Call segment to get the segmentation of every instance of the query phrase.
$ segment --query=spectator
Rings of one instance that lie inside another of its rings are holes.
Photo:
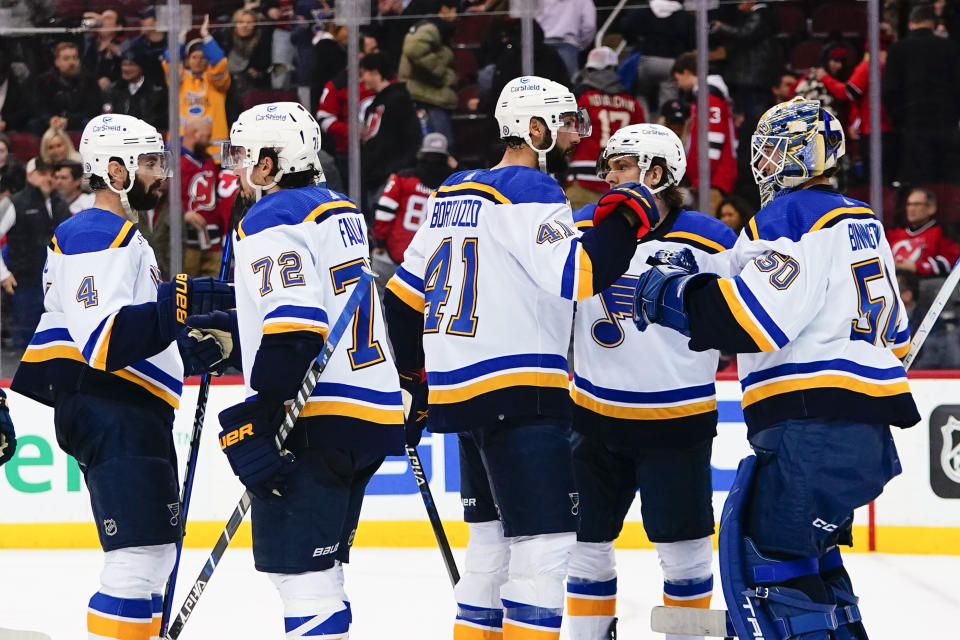
[[[258,15],[251,10],[241,8],[236,10],[232,15],[233,28],[224,32],[219,42],[226,56],[231,82],[227,99],[227,120],[233,122],[242,110],[242,96],[250,91],[270,89],[271,45],[270,31],[255,25]]]
[[[682,141],[686,135],[685,130],[686,124],[689,118],[689,105],[683,101],[678,99],[673,99],[661,105],[661,111],[660,115],[657,119],[658,123],[667,127],[677,135]]]
[[[166,181],[162,187],[162,196],[156,207],[139,213],[136,226],[153,250],[164,281],[173,278],[170,269],[169,210],[168,186],[170,182]]]
[[[735,194],[731,194],[721,200],[715,212],[715,216],[722,222],[728,226],[738,235],[743,228],[756,213],[755,209],[746,200]]]
[[[84,210],[93,207],[95,197],[93,193],[83,191],[82,187],[83,179],[83,168],[81,163],[77,161],[65,161],[56,165],[54,172],[54,187],[67,205],[72,216]]]
[[[82,64],[85,70],[92,73],[96,78],[101,91],[106,91],[112,83],[118,80],[120,76],[121,46],[122,38],[117,27],[123,27],[123,22],[115,9],[106,9],[102,13],[86,12],[83,17],[93,21],[94,30],[86,34],[83,45]]]
[[[52,167],[66,161],[73,161],[80,162],[81,159],[79,154],[76,150],[70,136],[64,131],[60,129],[50,128],[42,135],[40,143],[40,155],[44,163]]]
[[[372,217],[372,209],[378,201],[384,185],[389,175],[414,165],[416,150],[420,148],[421,134],[420,123],[410,96],[404,84],[391,82],[394,77],[394,66],[384,52],[365,56],[359,63],[361,80],[367,90],[376,94],[364,112],[361,157],[364,202],[362,208],[365,216]]]
[[[584,69],[574,77],[573,83],[579,106],[586,109],[595,128],[592,136],[581,138],[575,149],[569,165],[569,172],[564,190],[574,211],[595,202],[610,186],[596,176],[596,162],[601,150],[613,134],[623,126],[645,122],[646,118],[643,108],[635,98],[626,92],[617,77],[616,71],[618,59],[614,51],[608,47],[598,47],[589,52]]]
[[[591,47],[596,31],[596,7],[593,0],[541,0],[539,10],[536,19],[543,30],[545,43],[557,52],[565,64],[568,76],[573,76],[580,68],[579,56],[581,51]]]
[[[13,347],[19,349],[26,348],[43,311],[42,271],[46,260],[47,247],[57,226],[71,215],[67,204],[53,188],[52,167],[46,165],[41,158],[34,158],[27,163],[27,185],[8,199],[11,206],[3,207],[0,216],[0,236],[6,235],[9,251],[6,262],[0,259],[0,285],[12,298],[11,303],[14,320],[13,333]]]
[[[447,140],[441,133],[429,133],[424,138],[414,167],[391,175],[377,204],[373,237],[373,265],[378,274],[378,283],[386,283],[403,259],[404,252],[427,215],[426,208],[427,199],[453,171],[455,163],[449,153]]]
[[[955,1],[949,3],[944,0],[935,0],[932,4],[935,13],[936,21],[935,34],[942,37],[947,37],[956,40],[960,39],[960,12]]]
[[[290,37],[294,52],[294,83],[299,102],[309,109],[316,105],[320,95],[312,98],[312,86],[319,89],[330,78],[325,78],[318,83],[314,79],[314,61],[313,47],[316,39],[326,32],[326,27],[329,23],[327,18],[332,18],[333,9],[322,0],[297,0],[294,4],[294,22]]]
[[[22,129],[30,116],[30,109],[28,92],[12,71],[11,62],[7,48],[0,42],[0,132],[7,131],[16,131]]]
[[[185,61],[181,69],[181,84],[179,90],[180,115],[182,123],[191,118],[209,118],[212,124],[212,143],[207,152],[219,163],[220,143],[228,138],[228,131],[225,107],[226,95],[231,83],[231,78],[227,68],[227,60],[220,46],[211,36],[209,30],[209,16],[205,15],[200,30],[201,37],[188,43],[185,48]]]
[[[271,70],[271,85],[273,89],[282,90],[287,90],[291,88],[291,80],[295,65],[295,55],[296,51],[291,40],[292,30],[292,21],[294,17],[294,0],[262,0],[259,7],[266,15],[267,19],[274,22],[270,29],[271,37],[271,58],[273,62]]]
[[[150,67],[150,62],[143,50],[135,48],[126,50],[123,54],[120,79],[112,85],[104,97],[104,111],[134,116],[147,122],[162,131],[168,129],[168,93],[165,81],[146,74],[146,69]]]
[[[219,169],[208,152],[211,139],[212,127],[210,120],[204,117],[192,117],[183,124],[180,165],[181,175],[181,199],[185,225],[185,247],[183,257],[184,272],[191,276],[218,276],[223,234],[227,222],[217,204],[217,190],[219,178]]]
[[[919,5],[910,10],[909,31],[905,38],[890,46],[882,85],[882,99],[894,131],[899,135],[900,167],[898,179],[913,185],[925,182],[960,181],[960,134],[956,125],[960,119],[960,46],[952,40],[934,35],[935,11],[928,5]]]
[[[941,226],[936,222],[937,201],[934,193],[924,188],[913,188],[908,194],[905,210],[906,226],[887,231],[887,237],[897,269],[916,273],[920,276],[945,276],[950,273],[952,266],[960,255],[960,246],[946,237]]]
[[[960,369],[960,336],[955,326],[948,327],[942,314],[935,323],[925,339],[923,347],[913,362],[912,370],[937,369]],[[913,332],[920,326],[927,310],[918,306],[920,290],[920,279],[915,272],[898,269],[896,275],[900,296],[909,320],[909,326]]]
[[[424,111],[429,131],[442,133],[448,141],[453,138],[451,112],[458,105],[456,59],[449,43],[457,16],[459,0],[438,0],[436,17],[421,22],[414,26],[404,39],[401,58],[399,62],[398,81],[404,82],[417,108]]]
[[[431,13],[430,8],[431,0],[378,0],[378,19],[376,23],[376,35],[381,51],[387,54],[390,60],[398,61],[402,54],[403,42],[407,33],[417,22],[419,16]]]
[[[738,172],[737,159],[734,143],[734,129],[728,92],[722,77],[708,74],[709,108],[708,126],[710,185],[710,202],[698,205],[704,211],[716,211],[720,200],[731,192],[736,183]],[[672,70],[672,74],[680,90],[692,95],[687,142],[686,140],[688,167],[686,174],[690,179],[695,193],[699,182],[696,98],[698,84],[696,52],[688,52],[677,58]]]
[[[778,104],[789,100],[795,93],[795,88],[798,81],[797,74],[787,68],[780,72],[770,87],[770,92],[773,97],[773,104]]]
[[[684,10],[682,2],[671,0],[651,0],[649,8],[630,10],[620,19],[619,28],[623,35],[631,44],[635,52],[641,52],[636,73],[637,81],[633,93],[649,113],[662,111],[661,105],[678,97],[678,91],[671,72],[675,59],[681,54],[696,48],[695,25],[694,17]]]
[[[846,126],[850,123],[848,105],[838,101],[834,95],[827,87],[824,79],[828,77],[840,84],[844,84],[849,76],[849,63],[850,51],[843,46],[827,45],[824,50],[823,66],[812,67],[800,78],[794,89],[794,95],[798,95],[810,100],[817,100],[832,113]]]
[[[324,85],[318,104],[316,116],[323,132],[323,148],[331,154],[341,177],[349,175],[348,154],[348,131],[349,127],[347,83],[346,69],[344,69]],[[371,36],[361,33],[360,39],[359,56],[360,61],[365,56],[379,51],[377,40]],[[359,87],[359,112],[363,114],[375,94],[362,83]]]
[[[157,26],[155,8],[151,6],[144,9],[139,13],[140,19],[140,35],[134,38],[123,41],[122,48],[123,53],[135,52],[137,59],[142,62],[141,66],[145,76],[155,83],[165,84],[162,63],[167,47],[166,35],[164,31],[158,31]]]
[[[101,113],[102,103],[101,92],[95,78],[81,67],[77,45],[71,42],[59,42],[54,49],[54,68],[39,76],[34,87],[34,105],[32,110],[34,115],[28,126],[31,131],[37,135],[42,135],[47,128],[61,129],[71,131],[80,131],[92,117]]]
[[[11,151],[9,138],[4,134],[0,132],[0,200],[2,200],[10,195],[19,191],[23,188],[26,179],[23,165]]]
[[[331,21],[326,24],[326,28],[315,32],[294,32],[295,44],[300,44],[300,39],[306,37],[311,38],[305,47],[298,47],[300,51],[297,74],[302,77],[298,82],[305,86],[309,95],[309,105],[318,105],[325,84],[342,73],[346,79],[347,51],[349,28]]]
[[[834,98],[841,102],[849,102],[852,106],[849,113],[857,115],[847,125],[857,134],[849,137],[858,137],[861,142],[859,146],[861,158],[865,169],[864,178],[868,180],[870,173],[870,138],[871,134],[869,70],[869,54],[865,52],[862,60],[856,65],[845,84],[828,73],[822,76],[821,80]],[[892,126],[885,109],[881,103],[881,142],[884,152],[881,160],[882,166],[883,181],[888,184],[893,178],[899,155],[893,147],[894,142]],[[886,25],[881,25],[879,60],[881,75],[885,66],[888,46],[893,40],[892,30]]]
[[[764,3],[750,2],[739,2],[736,7],[740,13],[739,24],[730,24],[715,20],[710,29],[710,35],[726,48],[727,55],[724,76],[729,84],[735,108],[748,119],[756,121],[771,106],[768,89],[777,71],[782,65],[782,53],[775,37],[778,28],[775,9]]]

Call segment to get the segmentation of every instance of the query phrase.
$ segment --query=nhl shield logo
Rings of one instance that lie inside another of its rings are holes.
[[[112,536],[116,534],[118,529],[116,523],[114,519],[106,519],[103,521],[104,531],[105,535]]]
[[[954,482],[960,484],[960,421],[951,415],[945,424],[940,429],[942,436],[942,445],[940,455],[940,462],[943,473],[948,478]]]
[[[943,405],[935,408],[930,417],[929,428],[929,456],[930,484],[934,494],[940,498],[956,500],[960,499],[960,405]]]

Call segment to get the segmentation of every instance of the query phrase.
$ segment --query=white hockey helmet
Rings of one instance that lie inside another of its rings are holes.
[[[130,208],[126,195],[134,185],[135,175],[138,170],[159,177],[167,177],[170,165],[169,152],[165,149],[163,139],[155,127],[135,117],[121,114],[103,114],[91,119],[84,129],[79,147],[84,173],[101,177],[110,190],[118,194],[128,218],[135,221],[136,215]],[[121,189],[114,188],[108,174],[108,167],[111,159],[120,159],[129,173],[128,184]]]
[[[269,148],[277,152],[277,172],[271,185],[253,185],[260,191],[274,187],[283,175],[314,169],[320,173],[319,182],[325,181],[318,155],[321,145],[321,129],[312,114],[298,102],[276,102],[254,106],[242,112],[232,126],[229,142],[224,142],[221,149],[221,167],[238,172],[245,169],[249,183],[250,170],[259,162],[261,149]]]
[[[582,137],[590,136],[592,129],[589,116],[585,109],[578,107],[576,99],[571,91],[561,84],[538,76],[521,76],[510,81],[503,88],[496,106],[495,116],[499,126],[501,138],[514,137],[521,138],[538,153],[540,170],[546,172],[546,154],[555,146],[558,133],[562,131],[576,132]],[[529,130],[529,121],[535,117],[542,118],[551,134],[550,145],[542,149],[536,148],[531,141]]]
[[[659,187],[650,191],[655,194],[670,186],[679,184],[685,173],[687,163],[682,143],[677,135],[667,127],[656,124],[636,124],[621,127],[609,139],[606,146],[597,158],[596,173],[600,179],[605,179],[610,170],[609,160],[617,157],[628,156],[636,157],[640,171],[638,182],[642,182],[654,159],[659,157],[665,161],[666,180],[662,181]]]

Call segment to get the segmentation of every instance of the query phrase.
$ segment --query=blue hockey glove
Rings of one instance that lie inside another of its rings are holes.
[[[171,281],[158,284],[157,301],[160,329],[165,340],[172,341],[185,326],[187,317],[193,315],[209,313],[216,310],[227,310],[235,307],[234,287],[230,284],[210,277],[191,278],[184,274],[179,274]]]
[[[686,287],[693,278],[703,277],[703,274],[690,274],[687,270],[668,264],[654,267],[641,274],[638,280],[634,303],[634,322],[638,330],[643,331],[651,324],[658,324],[675,330],[688,337],[690,336],[688,316],[684,306],[683,295]]]
[[[406,444],[413,447],[418,445],[422,437],[422,433],[427,423],[428,411],[428,386],[426,382],[425,371],[417,372],[401,371],[400,375],[405,421],[405,428]]]
[[[218,367],[217,374],[221,373],[230,367],[242,369],[241,353],[236,310],[216,311],[206,314],[189,316],[186,321],[188,327],[201,330],[203,334],[212,336],[219,343],[223,356],[223,360]]]
[[[209,372],[214,375],[219,375],[223,372],[224,353],[223,348],[214,336],[195,329],[188,329],[181,330],[176,339],[177,345],[183,362],[184,370],[184,377],[199,375]]]
[[[0,467],[12,458],[16,450],[17,444],[13,423],[10,417],[6,395],[0,388]]]
[[[632,182],[622,184],[604,193],[599,200],[594,211],[593,219],[594,227],[598,225],[619,207],[626,207],[633,214],[626,216],[632,227],[637,229],[637,238],[644,237],[659,221],[660,215],[653,195],[646,186],[639,183]],[[639,221],[633,219],[634,215]]]
[[[261,499],[282,495],[285,485],[285,477],[294,469],[294,458],[291,453],[279,451],[274,440],[281,421],[282,411],[272,411],[262,402],[255,400],[228,407],[218,415],[223,430],[219,433],[219,442],[234,472],[249,491]]]
[[[649,257],[646,262],[651,266],[668,265],[672,265],[684,270],[691,274],[699,272],[699,268],[694,255],[691,250],[686,247],[678,251],[668,250],[659,250],[655,252],[653,256]]]

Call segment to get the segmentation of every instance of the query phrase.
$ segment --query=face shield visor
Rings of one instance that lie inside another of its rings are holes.
[[[585,108],[581,107],[576,111],[566,112],[559,116],[560,125],[558,128],[558,133],[575,133],[581,138],[590,136],[592,132],[592,125],[589,114]]]
[[[787,156],[788,138],[783,136],[755,135],[751,139],[751,167],[755,183],[759,185],[771,180],[783,171]]]
[[[171,176],[172,168],[169,151],[165,150],[160,152],[153,152],[141,154],[138,157],[137,174],[145,179],[164,179]]]
[[[237,174],[244,168],[253,164],[252,160],[248,159],[247,147],[234,145],[226,141],[221,144],[221,168],[230,170]]]

